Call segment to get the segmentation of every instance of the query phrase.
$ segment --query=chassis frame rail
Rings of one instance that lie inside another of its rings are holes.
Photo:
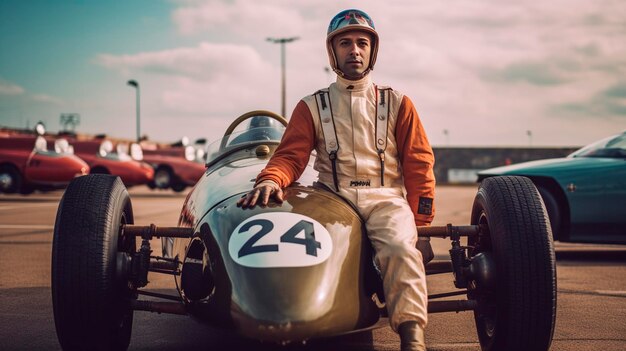
[[[122,225],[122,234],[146,238],[150,238],[154,237],[158,238],[163,237],[190,238],[194,237],[194,232],[193,228],[185,227],[159,227],[153,224],[145,226],[137,225]],[[478,225],[454,226],[449,224],[445,226],[418,226],[418,232],[420,236],[427,237],[452,238],[457,237],[469,237],[478,235],[482,228]]]

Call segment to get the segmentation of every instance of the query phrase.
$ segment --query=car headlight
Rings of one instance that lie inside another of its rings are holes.
[[[41,136],[38,136],[35,143],[35,150],[38,151],[43,152],[47,151],[47,142],[45,138]]]
[[[112,152],[113,148],[112,142],[108,140],[106,140],[102,142],[99,149],[99,154],[101,157],[105,157],[108,154]]]
[[[37,123],[35,127],[35,130],[39,136],[43,135],[46,133],[46,129],[44,124],[41,121]]]
[[[54,148],[55,152],[61,154],[71,154],[70,150],[73,151],[73,147],[71,150],[70,147],[69,143],[66,138],[55,139]]]
[[[127,143],[118,143],[116,147],[116,151],[118,155],[128,155],[129,148]]]
[[[143,160],[143,151],[140,145],[136,143],[132,143],[130,147],[130,152],[132,159],[139,161]]]
[[[195,150],[196,155],[196,159],[195,160],[199,162],[203,162],[204,161],[205,151],[203,149],[199,148]]]
[[[195,148],[192,146],[186,146],[185,149],[185,158],[189,161],[194,161],[196,155],[195,152]]]

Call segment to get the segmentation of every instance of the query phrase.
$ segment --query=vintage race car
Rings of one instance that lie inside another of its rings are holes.
[[[279,143],[282,127],[259,131],[249,130],[233,135],[238,125],[250,118],[266,117],[286,126],[284,118],[266,111],[253,111],[236,119],[208,157],[206,172],[187,196],[176,228],[134,224],[130,197],[119,178],[108,175],[91,175],[78,178],[69,186],[60,203],[55,225],[52,258],[52,300],[58,340],[64,349],[125,349],[129,345],[134,311],[145,311],[190,315],[214,328],[231,329],[245,337],[282,344],[351,333],[388,325],[381,282],[362,220],[351,204],[316,183],[316,173],[310,166],[297,182],[285,190],[284,202],[242,210],[236,202],[253,187],[255,177],[264,166]],[[427,274],[449,273],[457,289],[447,293],[429,295],[429,313],[473,311],[482,350],[548,350],[553,336],[556,311],[556,285],[555,258],[548,217],[537,190],[529,179],[521,177],[493,177],[481,183],[472,208],[471,224],[458,226],[418,227],[419,234],[424,237],[450,238],[450,260],[428,262],[426,268]],[[178,296],[145,291],[149,272],[173,275],[178,289]],[[149,239],[162,237],[161,254],[155,257]]]
[[[626,244],[626,131],[595,142],[576,151],[566,157],[532,161],[484,170],[478,173],[478,182],[493,176],[510,175],[523,176],[531,179],[540,192],[550,218],[554,240],[569,242]]]
[[[31,134],[6,132],[0,132],[0,193],[17,193],[28,194],[36,190],[44,191],[63,188],[67,186],[74,177],[89,174],[89,166],[82,160],[71,153],[58,149],[65,149],[68,144],[66,139],[60,138],[53,139],[53,148],[49,150],[44,136]]]
[[[147,185],[152,189],[166,189],[170,188],[176,192],[183,192],[187,187],[192,186],[198,181],[205,171],[204,148],[198,147],[191,145],[186,141],[179,144],[164,147],[155,145],[142,145],[143,149],[143,160],[152,166],[154,170],[154,179]]]
[[[138,144],[132,144],[130,147],[126,144],[120,144],[114,145],[113,141],[102,138],[96,138],[88,140],[69,140],[77,156],[78,156],[90,165],[92,174],[109,174],[119,176],[127,187],[146,184],[152,180],[154,176],[154,171],[150,165],[144,162],[134,160],[131,155],[137,152],[137,148],[141,153],[141,149]]]

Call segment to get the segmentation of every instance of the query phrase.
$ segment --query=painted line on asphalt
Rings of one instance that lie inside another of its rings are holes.
[[[619,291],[601,290],[597,290],[595,291],[597,294],[609,296],[626,297],[626,291]]]
[[[626,291],[622,291],[616,290],[618,291],[608,290],[602,290],[586,291],[582,290],[562,289],[558,289],[559,294],[560,293],[565,293],[574,294],[600,296],[622,297],[626,297]]]
[[[474,347],[478,347],[479,349],[480,344],[477,342],[459,342],[457,343],[438,343],[428,344],[428,349],[433,348],[437,349],[441,348],[450,349],[455,349],[466,350],[469,348],[474,349]]]
[[[54,229],[54,225],[32,225],[8,224],[0,224],[0,229]]]
[[[58,203],[54,202],[50,202],[48,203],[28,204],[19,205],[5,206],[0,206],[0,210],[22,209],[33,208],[35,207],[58,206]]]

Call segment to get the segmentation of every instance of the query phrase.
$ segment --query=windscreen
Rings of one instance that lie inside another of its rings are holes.
[[[206,153],[207,157],[206,162],[208,163],[220,156],[220,155],[233,149],[239,146],[257,144],[265,141],[268,142],[280,142],[285,129],[285,127],[279,124],[270,126],[256,127],[234,132],[210,143],[207,147]]]
[[[626,132],[616,136],[612,136],[586,146],[571,154],[567,157],[595,157],[618,158],[626,158]]]

